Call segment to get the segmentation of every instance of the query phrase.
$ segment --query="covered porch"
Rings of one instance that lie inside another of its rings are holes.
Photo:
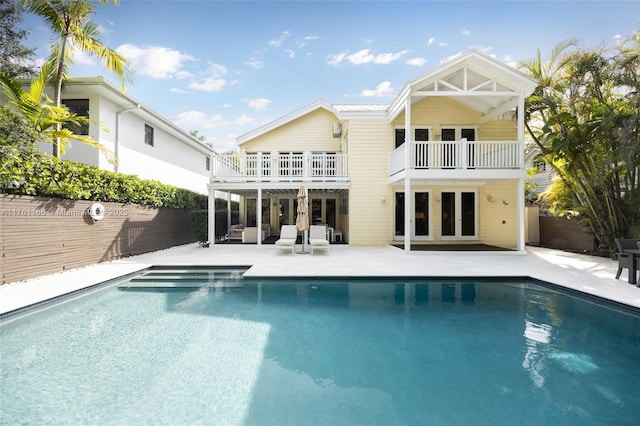
[[[209,191],[222,191],[227,193],[227,229],[216,229],[216,222],[213,214],[214,204],[210,197],[209,208],[209,241],[214,244],[225,242],[238,243],[267,244],[272,243],[278,238],[282,225],[295,225],[297,213],[297,195],[300,187],[304,186],[307,193],[310,224],[327,225],[327,237],[329,241],[335,243],[348,241],[348,229],[349,225],[348,208],[349,187],[347,182],[319,182],[311,180],[294,180],[289,182],[214,182],[209,185]],[[239,202],[239,218],[233,221],[231,213],[231,199]],[[215,237],[224,235],[222,239]]]

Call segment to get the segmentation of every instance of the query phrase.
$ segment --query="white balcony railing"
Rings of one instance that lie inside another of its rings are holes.
[[[325,153],[304,153],[270,154],[256,153],[258,154],[241,154],[217,155],[213,157],[211,175],[213,179],[229,181],[299,181],[306,180],[329,181],[348,181],[348,158],[347,154]]]
[[[522,167],[522,145],[517,141],[468,141],[464,139],[459,141],[411,141],[410,169],[517,169]],[[390,176],[405,169],[405,143],[390,154],[389,166]]]

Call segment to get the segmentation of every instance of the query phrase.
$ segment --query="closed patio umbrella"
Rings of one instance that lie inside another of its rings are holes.
[[[297,198],[297,209],[296,226],[298,230],[303,232],[302,243],[302,249],[299,253],[305,254],[310,252],[305,251],[305,242],[307,234],[307,230],[309,229],[309,220],[307,198],[305,187],[301,186],[298,193]]]

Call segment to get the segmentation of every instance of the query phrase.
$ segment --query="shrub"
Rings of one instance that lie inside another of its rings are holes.
[[[152,180],[144,180],[134,176],[102,170],[94,166],[59,159],[43,153],[13,149],[10,155],[3,155],[0,170],[0,192],[5,193],[62,198],[74,200],[88,200],[123,203],[130,203],[158,207],[207,209],[207,196]]]
[[[191,213],[191,219],[194,234],[200,243],[208,241],[208,211],[199,209],[200,210],[193,210]]]

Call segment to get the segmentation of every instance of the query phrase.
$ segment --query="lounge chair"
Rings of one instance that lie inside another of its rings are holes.
[[[291,254],[295,253],[294,252],[295,244],[297,237],[297,229],[295,225],[283,225],[280,234],[280,238],[275,242],[276,250],[276,256],[281,248],[282,249],[291,250]]]
[[[615,240],[618,250],[617,254],[618,262],[618,269],[615,278],[619,279],[623,269],[629,269],[629,273],[631,273],[631,263],[632,259],[636,258],[636,271],[640,270],[640,258],[634,256],[624,251],[629,250],[637,250],[640,245],[640,240],[634,239],[628,239],[616,238]],[[629,282],[633,282],[635,281],[629,278]]]
[[[327,230],[325,225],[311,225],[309,235],[309,241],[311,248],[311,254],[313,254],[314,250],[323,249],[328,252],[329,244],[327,237]]]

